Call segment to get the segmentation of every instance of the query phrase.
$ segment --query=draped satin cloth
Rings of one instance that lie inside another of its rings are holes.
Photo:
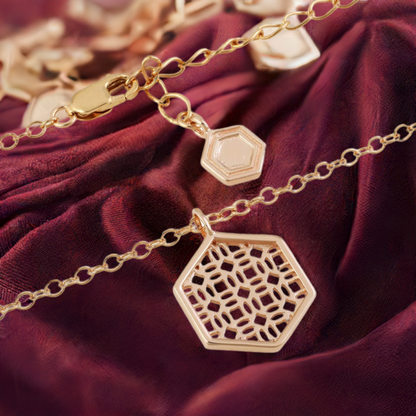
[[[57,299],[42,299],[28,312],[12,312],[0,324],[0,415],[5,416],[181,415],[185,416],[330,415],[416,415],[416,136],[404,144],[393,144],[378,156],[364,156],[356,167],[338,169],[329,180],[312,182],[299,195],[284,194],[274,206],[255,206],[251,215],[213,227],[219,231],[280,235],[285,239],[318,292],[315,302],[284,349],[276,354],[206,351],[172,295],[173,284],[201,242],[199,236],[185,237],[175,247],[157,249],[144,261],[129,261],[116,273],[99,275],[87,286],[73,286]],[[11,302],[20,291],[41,289],[50,279],[68,279],[80,265],[98,265],[107,254],[127,252],[138,240],[158,238],[163,229],[187,225],[193,206],[212,213],[238,199],[255,197],[263,186],[283,186],[292,174],[310,172],[318,162],[336,160],[345,148],[364,146],[371,136],[388,134],[400,123],[416,123],[416,1],[369,0],[319,22],[310,22],[306,28],[322,52],[321,59],[303,68],[273,76],[257,72],[246,50],[215,58],[205,67],[188,69],[181,77],[167,81],[168,90],[184,93],[212,128],[242,123],[268,143],[263,174],[259,180],[229,188],[221,184],[199,165],[204,142],[191,133],[166,122],[145,94],[117,108],[104,118],[63,130],[51,129],[42,139],[23,139],[15,151],[0,154],[0,302]],[[173,56],[187,58],[200,47],[217,47],[229,37],[241,35],[258,21],[230,10],[183,33],[158,55],[163,59]],[[25,105],[7,98],[0,103],[0,126],[3,131],[18,126]],[[5,2],[3,19],[15,19],[24,1]],[[36,18],[42,2],[25,2]],[[184,108],[176,99],[168,111],[173,115]]]

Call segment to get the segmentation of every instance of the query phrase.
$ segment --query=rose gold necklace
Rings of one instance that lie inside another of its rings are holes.
[[[180,76],[187,68],[207,65],[215,56],[231,53],[256,41],[267,41],[285,30],[290,31],[299,30],[312,20],[323,20],[339,9],[349,8],[360,0],[351,0],[347,5],[342,5],[340,0],[314,0],[306,11],[297,11],[286,14],[279,23],[272,24],[266,23],[256,27],[254,31],[244,37],[231,38],[215,50],[201,48],[185,61],[177,57],[170,58],[163,62],[158,57],[150,55],[143,59],[141,67],[131,75],[108,75],[103,79],[76,93],[68,105],[56,107],[52,110],[50,119],[46,121],[36,121],[30,124],[21,135],[11,132],[0,136],[0,150],[8,151],[14,149],[23,137],[38,138],[43,136],[49,127],[66,128],[72,126],[77,120],[86,121],[95,119],[111,112],[114,107],[134,98],[142,91],[157,104],[161,115],[169,122],[191,130],[198,136],[206,140],[200,164],[221,182],[229,186],[253,180],[260,177],[263,166],[266,144],[245,126],[233,126],[221,129],[211,130],[200,115],[193,112],[189,99],[182,94],[168,91],[162,79]],[[174,98],[181,100],[186,105],[186,111],[180,112],[175,118],[165,113]],[[330,7],[326,13],[319,15],[315,8],[318,3],[327,3]],[[158,84],[164,91],[160,99],[150,92]],[[120,87],[125,87],[125,94],[112,95]],[[176,65],[176,72],[164,72],[168,67],[172,70]],[[59,112],[65,112],[64,118],[59,117]],[[143,86],[138,83],[139,76],[143,81]],[[299,21],[299,17],[304,17],[303,22]]]
[[[354,166],[363,155],[381,153],[389,144],[407,141],[416,130],[416,123],[398,125],[390,135],[372,137],[364,147],[345,149],[339,158],[331,162],[319,162],[313,171],[304,175],[294,174],[283,187],[264,187],[258,195],[250,200],[241,199],[217,212],[205,216],[199,209],[194,209],[189,224],[181,228],[164,230],[160,238],[153,241],[139,241],[125,254],[109,254],[99,266],[81,266],[74,275],[64,280],[52,279],[42,290],[21,292],[13,302],[0,307],[0,321],[11,311],[31,309],[39,298],[60,296],[70,286],[87,284],[99,273],[114,273],[126,262],[134,259],[143,261],[155,248],[175,246],[183,236],[192,233],[202,234],[204,241],[175,283],[174,294],[204,346],[209,349],[262,352],[276,352],[282,348],[296,328],[315,298],[315,290],[285,242],[278,236],[223,233],[213,231],[211,226],[221,222],[226,222],[237,216],[246,216],[258,205],[272,205],[285,193],[297,194],[303,190],[310,181],[328,179],[337,168]],[[130,76],[124,75],[109,76],[75,95],[70,105],[53,110],[51,118],[43,123],[37,122],[28,127],[23,134],[7,133],[0,138],[0,150],[12,150],[22,137],[40,137],[52,126],[60,128],[68,127],[77,120],[90,120],[110,112],[113,107],[136,96],[139,91],[144,91],[157,104],[162,115],[170,122],[192,130],[208,141],[203,152],[209,154],[209,144],[216,140],[224,140],[224,130],[237,129],[228,137],[241,136],[247,145],[259,139],[250,132],[243,126],[238,126],[211,131],[200,116],[192,112],[189,100],[180,93],[169,93],[161,79],[180,75],[187,67],[205,65],[217,54],[228,53],[247,45],[251,41],[265,38],[261,27],[252,38],[238,38],[227,41],[216,51],[201,49],[186,62],[176,57],[163,62],[152,56],[147,57],[138,71]],[[290,16],[306,15],[306,19],[297,27],[302,26],[311,20],[319,20],[328,16],[338,8],[352,7],[358,0],[342,6],[339,0],[320,0],[311,4],[308,11],[291,13],[286,16],[273,35],[285,29],[293,30],[298,27],[290,28]],[[186,104],[187,110],[179,113],[175,119],[166,114],[165,110],[173,98],[179,98]],[[332,4],[331,10],[322,16],[315,16],[314,5],[323,2]],[[159,100],[148,91],[157,84],[162,86],[164,94]],[[68,121],[60,121],[56,114],[64,108],[70,117]],[[162,73],[163,69],[175,62],[179,69],[174,73]],[[124,85],[127,93],[112,97],[111,91]],[[140,88],[136,77],[141,74],[146,82]],[[87,97],[98,91],[102,96],[94,95],[95,102]],[[7,146],[3,141],[9,137],[13,142]],[[156,66],[147,65],[151,61],[157,62]],[[221,157],[227,157],[227,151]],[[203,61],[196,60],[202,56]]]

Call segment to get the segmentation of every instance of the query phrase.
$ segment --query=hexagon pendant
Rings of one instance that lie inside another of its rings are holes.
[[[272,353],[279,351],[286,343],[308,310],[316,296],[315,290],[291,251],[282,238],[270,235],[233,234],[229,233],[213,232],[201,211],[197,209],[193,212],[202,225],[205,239],[174,285],[174,294],[202,343],[207,349]]]
[[[230,186],[250,181],[258,178],[261,174],[264,160],[266,144],[246,127],[242,126],[234,126],[225,128],[213,130],[208,130],[204,138],[206,141],[201,159],[201,163],[204,168],[221,182],[226,185]]]
[[[256,68],[260,70],[275,71],[289,70],[301,67],[310,63],[319,58],[321,54],[319,50],[305,28],[300,28],[295,31],[290,31],[286,30],[271,38],[260,42],[250,43],[249,50],[252,56]],[[259,27],[264,25],[272,27],[281,23],[283,18],[267,18],[247,32],[243,37],[249,37],[257,31]],[[300,23],[298,18],[292,17],[291,24],[295,25]],[[272,29],[264,29],[267,35]]]

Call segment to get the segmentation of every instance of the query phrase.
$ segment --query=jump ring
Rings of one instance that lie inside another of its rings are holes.
[[[60,106],[51,111],[51,118],[57,118],[59,121],[59,117],[56,116],[57,113],[62,110],[66,110],[65,111],[70,119],[64,122],[60,122],[58,121],[54,123],[54,126],[58,128],[65,128],[69,127],[73,125],[77,119],[76,115],[74,114],[69,114],[65,107],[66,106]]]
[[[159,110],[161,114],[166,120],[175,125],[179,125],[178,121],[167,114],[164,109],[165,106],[164,103],[167,99],[176,98],[181,99],[185,104],[187,108],[188,120],[192,113],[192,111],[191,104],[188,98],[185,96],[181,94],[177,93],[167,93],[162,96],[158,105]]]

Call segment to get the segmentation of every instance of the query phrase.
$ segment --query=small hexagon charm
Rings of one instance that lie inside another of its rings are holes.
[[[264,160],[266,144],[252,132],[243,126],[233,126],[230,127],[208,131],[205,137],[206,141],[201,159],[201,163],[204,168],[221,182],[226,185],[230,186],[250,181],[258,178],[261,174]]]
[[[298,29],[289,31],[285,30],[269,39],[258,42],[253,42],[249,45],[249,49],[257,69],[261,70],[274,71],[295,69],[308,64],[320,57],[320,52],[308,33],[303,27]],[[250,37],[261,25],[276,25],[282,22],[282,18],[269,18],[264,20],[245,34],[244,37]],[[292,20],[292,25],[299,25],[299,20],[293,16]],[[264,29],[266,35],[274,29]]]
[[[274,353],[281,349],[295,330],[315,298],[316,293],[312,285],[283,239],[277,236],[265,235],[235,234],[213,232],[208,225],[208,231],[202,244],[176,282],[174,288],[175,296],[201,341],[207,349]]]

